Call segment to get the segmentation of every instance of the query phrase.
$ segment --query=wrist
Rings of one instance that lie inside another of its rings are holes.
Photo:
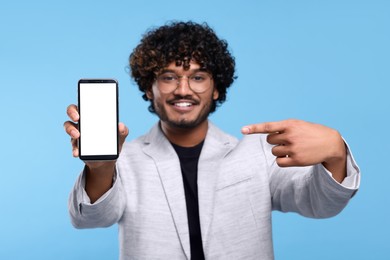
[[[334,179],[340,183],[343,181],[346,176],[346,169],[347,153],[347,149],[344,141],[340,134],[336,131],[335,130],[334,141],[332,147],[334,149],[330,149],[330,152],[328,158],[322,163],[325,168],[331,173]]]
[[[112,172],[114,171],[116,162],[114,161],[111,161],[107,162],[87,162],[85,163],[87,171],[97,173],[101,173]]]
[[[329,148],[329,152],[328,155],[324,161],[325,164],[329,164],[338,163],[345,161],[347,157],[347,149],[344,140],[338,131],[334,130],[334,133],[332,137],[328,142],[330,144],[328,150]]]
[[[86,163],[86,167],[85,170],[86,174],[86,178],[85,189],[90,199],[91,203],[93,203],[96,201],[106,192],[113,186],[113,180],[115,172],[115,162],[97,162],[93,163]]]

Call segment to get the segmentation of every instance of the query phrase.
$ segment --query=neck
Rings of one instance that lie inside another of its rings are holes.
[[[208,129],[208,119],[198,125],[192,128],[182,128],[171,126],[164,122],[160,121],[160,125],[163,132],[169,141],[179,146],[186,147],[191,147],[197,145],[205,139]]]

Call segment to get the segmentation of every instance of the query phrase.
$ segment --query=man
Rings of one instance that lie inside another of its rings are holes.
[[[334,216],[344,208],[359,186],[359,170],[339,132],[324,126],[297,120],[289,120],[244,126],[241,132],[245,135],[241,142],[223,132],[206,119],[226,98],[226,90],[234,81],[234,59],[229,52],[227,43],[217,37],[211,28],[204,24],[178,22],[169,24],[148,32],[130,56],[130,64],[132,76],[150,104],[149,111],[157,114],[160,120],[146,135],[125,143],[128,129],[123,123],[119,124],[121,152],[118,161],[104,162],[85,162],[86,166],[76,183],[69,200],[69,209],[73,225],[78,228],[104,227],[119,223],[120,259],[273,259],[271,220],[271,211],[296,212],[307,217],[322,218]],[[77,131],[78,114],[76,105],[70,105],[67,111],[71,121],[65,122],[64,127],[72,139],[74,157],[78,156],[77,140],[81,134]]]

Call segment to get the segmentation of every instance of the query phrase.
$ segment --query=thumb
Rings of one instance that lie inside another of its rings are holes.
[[[125,140],[129,133],[129,130],[124,123],[120,122],[118,125],[119,136],[119,140],[120,150],[122,146],[125,141]]]

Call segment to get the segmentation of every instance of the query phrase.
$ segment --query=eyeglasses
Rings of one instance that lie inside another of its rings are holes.
[[[206,72],[201,71],[193,74],[189,76],[183,75],[184,76],[179,76],[172,72],[166,72],[157,76],[157,85],[160,91],[167,94],[172,92],[176,90],[180,84],[180,79],[186,78],[189,87],[193,92],[198,93],[202,93],[208,90],[211,86],[211,80],[212,78],[210,74]]]

